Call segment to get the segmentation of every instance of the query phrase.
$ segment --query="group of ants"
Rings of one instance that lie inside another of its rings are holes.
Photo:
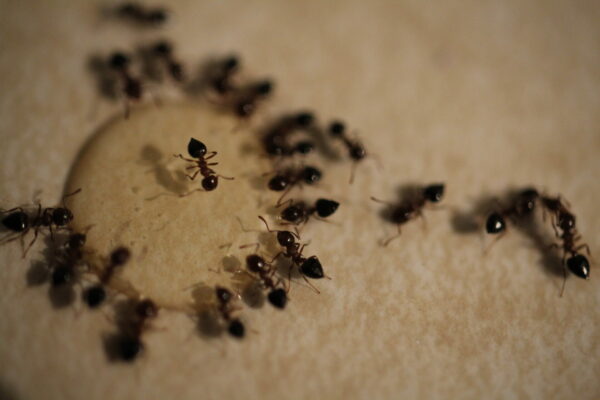
[[[269,190],[282,193],[275,206],[281,209],[279,217],[282,226],[291,225],[295,229],[272,229],[263,217],[259,216],[269,233],[274,234],[280,250],[270,261],[258,253],[258,243],[254,253],[247,256],[244,273],[260,287],[269,303],[277,309],[285,309],[293,270],[318,292],[308,279],[327,278],[318,256],[305,256],[298,228],[312,218],[323,220],[335,213],[339,206],[336,200],[320,198],[313,203],[284,199],[294,187],[317,184],[322,178],[322,171],[317,167],[291,162],[316,150],[315,137],[319,136],[319,145],[325,143],[327,138],[343,147],[353,164],[350,183],[353,179],[355,165],[368,156],[363,144],[349,135],[345,123],[336,120],[321,128],[312,112],[303,111],[284,115],[265,130],[261,138],[262,150],[274,160],[276,171],[266,184]],[[107,289],[113,277],[131,258],[130,249],[118,246],[99,266],[90,266],[89,251],[85,246],[87,234],[73,231],[69,226],[74,217],[64,201],[79,191],[64,195],[61,206],[43,208],[40,203],[34,208],[23,206],[0,211],[2,225],[8,232],[0,241],[0,245],[21,239],[24,257],[41,232],[48,233],[53,251],[52,261],[48,266],[51,287],[60,287],[71,284],[88,271],[97,276],[97,282],[82,291],[83,302],[91,309],[99,308],[107,299]],[[503,203],[498,202],[488,214],[485,229],[488,234],[502,237],[507,230],[507,221],[519,223],[532,216],[536,208],[541,207],[545,221],[548,216],[558,243],[550,245],[562,251],[563,283],[560,296],[564,291],[567,269],[580,278],[589,279],[590,262],[580,251],[591,253],[587,244],[578,244],[581,238],[577,231],[575,215],[569,210],[569,205],[561,196],[551,197],[531,187],[509,194]],[[267,79],[240,85],[237,75],[241,66],[238,57],[230,56],[212,63],[201,79],[210,99],[218,106],[227,110],[240,119],[250,118],[260,104],[272,92],[273,84]],[[159,307],[153,300],[141,296],[130,303],[129,312],[115,343],[116,356],[123,361],[134,361],[143,350],[142,334],[158,314]],[[381,243],[384,247],[400,235],[402,225],[423,216],[424,208],[442,201],[446,185],[440,183],[421,186],[397,202],[388,202],[372,197],[373,201],[386,204],[385,214],[388,220],[397,226],[397,233]],[[218,187],[219,178],[234,179],[220,175],[214,171],[216,151],[209,152],[205,144],[192,137],[187,146],[188,157],[175,155],[188,163],[188,178],[193,181],[201,174],[200,189],[209,193]],[[245,336],[245,325],[236,315],[239,292],[217,285],[214,289],[215,300],[213,309],[219,317],[221,327],[233,337],[241,339]],[[129,116],[129,102],[142,99],[144,84],[130,71],[131,57],[117,51],[106,60],[106,64],[120,83],[120,90],[126,102],[125,118]],[[117,16],[139,25],[158,26],[165,22],[168,15],[164,9],[148,10],[134,3],[120,5],[114,12]],[[186,82],[183,65],[174,57],[172,46],[167,41],[160,41],[150,48],[156,62],[162,63],[164,70],[176,83]],[[281,274],[275,262],[282,257],[289,261],[287,280]],[[22,241],[31,230],[34,236],[26,247]],[[55,240],[57,231],[66,232],[62,239]]]

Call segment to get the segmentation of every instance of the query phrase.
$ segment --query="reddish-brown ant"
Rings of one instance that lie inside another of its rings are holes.
[[[316,201],[314,206],[310,206],[302,201],[294,203],[294,200],[289,200],[290,205],[283,210],[280,215],[283,220],[293,224],[299,224],[306,223],[309,219],[309,218],[315,214],[320,218],[326,218],[333,214],[339,208],[339,203],[333,200],[323,199],[321,198]]]
[[[281,309],[285,308],[287,301],[287,290],[279,286],[280,281],[275,281],[274,276],[276,272],[276,269],[272,262],[268,262],[262,257],[257,254],[251,254],[246,257],[246,265],[249,272],[256,275],[262,287],[263,288],[268,290],[267,299],[274,307]]]
[[[314,184],[320,180],[322,176],[322,172],[314,166],[305,166],[299,169],[290,168],[278,173],[268,181],[268,188],[273,191],[282,191],[282,194],[277,202],[277,206],[281,205],[284,198],[291,189],[295,186],[303,183],[309,185]]]
[[[96,308],[102,304],[106,298],[105,286],[110,282],[117,268],[121,267],[129,261],[131,255],[129,249],[123,247],[119,247],[112,251],[112,252],[108,263],[99,275],[99,283],[88,288],[84,291],[83,296],[84,300],[90,308]]]
[[[185,158],[182,154],[174,155],[174,156],[195,164],[185,169],[198,169],[191,175],[186,175],[190,180],[194,180],[199,173],[204,177],[201,182],[203,189],[210,192],[218,187],[218,177],[229,180],[233,180],[235,178],[218,175],[210,166],[219,165],[215,162],[209,163],[206,162],[218,154],[214,151],[207,154],[207,148],[203,143],[193,138],[191,138],[188,144],[188,153],[193,159]]]
[[[9,214],[2,219],[2,223],[4,227],[16,234],[12,236],[10,234],[1,241],[0,244],[4,244],[24,237],[32,228],[34,231],[34,237],[22,253],[24,257],[36,240],[40,229],[46,227],[53,238],[53,230],[66,229],[68,224],[73,220],[73,214],[65,205],[65,199],[80,192],[81,188],[77,190],[63,197],[63,207],[52,207],[42,208],[41,204],[38,204],[37,215],[32,216],[25,211],[23,207],[17,207],[0,213]]]
[[[281,230],[271,230],[266,220],[261,216],[258,218],[263,222],[270,233],[276,233],[276,237],[279,245],[285,249],[279,252],[273,259],[273,261],[282,256],[288,259],[292,262],[292,265],[296,267],[305,281],[318,293],[320,292],[308,281],[307,277],[313,279],[320,279],[325,277],[323,269],[318,257],[314,255],[307,258],[302,255],[305,244],[299,245],[301,244],[295,241],[300,239],[297,233],[293,233],[289,231]],[[290,268],[288,280],[291,280],[291,268]]]
[[[160,60],[163,62],[168,73],[175,81],[180,82],[184,81],[184,74],[183,67],[181,63],[175,60],[173,56],[173,50],[171,44],[165,41],[160,41],[153,46],[152,49],[153,54]]]
[[[351,139],[347,136],[346,127],[344,123],[340,121],[335,121],[330,124],[328,129],[330,136],[337,139],[342,141],[348,152],[349,157],[354,163],[351,174],[350,181],[352,183],[354,178],[354,174],[357,163],[364,159],[367,155],[366,149],[360,141]]]
[[[133,310],[132,320],[128,326],[126,326],[126,330],[119,339],[118,346],[118,354],[121,360],[128,362],[133,361],[144,349],[144,345],[141,339],[143,333],[148,327],[149,321],[157,317],[159,309],[157,305],[150,299],[143,299],[145,300],[138,301]]]
[[[218,286],[215,288],[215,292],[217,299],[217,310],[227,325],[227,329],[230,335],[241,340],[245,335],[245,327],[241,320],[232,316],[232,314],[236,309],[233,304],[234,294],[229,289]]]
[[[129,67],[130,61],[129,57],[123,53],[117,52],[110,57],[109,64],[112,69],[117,73],[122,84],[122,89],[125,96],[125,117],[128,118],[129,114],[129,102],[132,101],[136,102],[141,99],[143,92],[141,81],[131,75]]]
[[[146,9],[140,4],[132,2],[126,2],[115,9],[116,15],[124,19],[128,20],[141,26],[147,26],[149,27],[158,26],[164,23],[167,19],[167,11],[163,8]]]
[[[412,219],[423,216],[422,211],[427,203],[437,203],[441,201],[443,197],[445,189],[445,185],[441,183],[433,184],[420,188],[409,198],[404,200],[398,204],[393,203],[371,197],[373,201],[385,204],[390,208],[389,219],[397,225],[398,233],[383,241],[383,246],[387,246],[392,240],[400,236],[401,232],[401,226]]]

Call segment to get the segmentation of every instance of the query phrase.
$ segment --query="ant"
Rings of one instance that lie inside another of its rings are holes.
[[[339,203],[333,200],[319,198],[316,202],[314,206],[310,206],[301,201],[294,204],[293,200],[289,200],[290,205],[281,212],[281,218],[290,223],[298,225],[307,222],[312,215],[316,213],[319,218],[326,218],[333,214],[339,208]]]
[[[302,255],[305,244],[300,245],[295,239],[300,239],[299,234],[283,230],[271,230],[266,220],[261,216],[257,217],[265,224],[268,232],[272,233],[276,233],[276,237],[279,245],[285,249],[279,252],[271,262],[275,261],[280,255],[289,259],[298,270],[305,281],[318,293],[321,293],[306,278],[319,279],[324,278],[325,276],[322,266],[317,256],[314,255],[307,258]],[[291,267],[289,273],[288,280],[291,281]]]
[[[507,217],[512,219],[525,217],[531,215],[535,208],[536,202],[539,198],[539,194],[535,188],[525,188],[518,192],[514,197],[510,205],[493,212],[488,217],[486,223],[486,232],[489,234],[497,234],[501,233],[503,235],[506,231],[506,222],[505,220]]]
[[[328,129],[330,136],[336,139],[341,140],[347,149],[349,157],[354,163],[352,170],[350,179],[350,183],[352,183],[354,179],[354,174],[356,165],[367,156],[367,152],[362,143],[357,140],[353,140],[349,138],[346,131],[346,127],[344,123],[340,121],[335,121],[330,124]]]
[[[384,247],[388,245],[392,240],[400,236],[401,232],[401,226],[407,222],[418,217],[423,217],[422,211],[427,203],[438,203],[442,200],[445,190],[445,185],[442,183],[436,183],[420,188],[409,198],[397,204],[392,203],[372,197],[371,200],[388,205],[390,209],[389,219],[397,225],[398,233],[382,242]]]
[[[155,56],[164,63],[167,70],[169,74],[175,81],[180,82],[184,81],[184,73],[182,64],[174,59],[173,54],[173,50],[171,44],[165,41],[161,41],[152,46],[152,51]]]
[[[131,362],[144,350],[144,345],[141,339],[142,334],[148,327],[149,321],[157,317],[159,309],[157,305],[150,299],[143,299],[145,300],[138,301],[134,308],[131,322],[119,340],[118,345],[118,354],[122,361]]]
[[[273,191],[283,191],[283,192],[276,205],[278,208],[282,203],[283,199],[287,194],[295,185],[304,183],[310,185],[317,183],[322,178],[322,172],[314,166],[305,166],[300,169],[288,169],[276,174],[276,175],[269,180],[268,184],[268,188]]]
[[[575,229],[576,221],[575,217],[568,209],[560,197],[540,196],[540,202],[544,207],[544,211],[547,211],[551,213],[552,221],[552,226],[557,237],[561,237],[558,228],[564,232]]]
[[[198,169],[191,175],[186,175],[190,180],[194,180],[199,173],[204,177],[201,182],[203,189],[207,191],[213,191],[218,185],[218,177],[229,180],[234,180],[234,177],[228,177],[216,174],[210,167],[219,164],[216,162],[208,163],[206,162],[218,154],[214,151],[207,154],[207,148],[203,143],[191,137],[188,146],[188,153],[193,159],[184,158],[182,154],[175,155],[173,156],[195,164],[186,168],[187,169]]]
[[[121,267],[129,261],[131,254],[128,248],[124,247],[118,247],[111,253],[109,262],[99,275],[100,283],[92,286],[86,289],[83,294],[84,300],[91,309],[99,307],[103,303],[106,298],[105,286],[110,282],[117,268]]]
[[[287,290],[278,286],[279,281],[274,282],[273,277],[276,271],[276,269],[272,263],[273,262],[268,262],[262,257],[257,254],[251,254],[246,257],[246,265],[249,272],[257,275],[262,287],[269,290],[267,297],[268,301],[275,307],[279,309],[284,309],[287,303]]]
[[[60,249],[60,251],[56,258],[58,265],[53,269],[51,279],[52,286],[57,287],[70,283],[75,277],[77,272],[76,269],[78,265],[80,265],[83,254],[83,247],[86,241],[86,235],[81,233],[72,233]]]
[[[230,94],[234,91],[235,87],[232,82],[233,77],[240,67],[239,59],[235,56],[229,56],[215,65],[212,75],[209,81],[210,86],[218,95],[225,96]]]
[[[122,18],[141,25],[150,26],[158,26],[166,22],[168,16],[167,12],[164,8],[146,9],[137,3],[127,2],[117,7],[115,11],[116,15]]]
[[[217,310],[223,319],[228,325],[227,329],[230,335],[238,339],[242,339],[245,335],[245,325],[237,318],[233,318],[232,314],[235,309],[232,304],[233,302],[234,294],[229,289],[218,286],[215,288],[215,292],[217,299]]]
[[[268,97],[271,93],[273,89],[273,84],[270,80],[265,80],[250,85],[244,89],[240,89],[238,96],[233,105],[235,114],[240,118],[248,118],[256,111],[258,102]]]
[[[109,65],[118,75],[122,83],[122,89],[125,96],[125,118],[128,118],[129,114],[129,101],[138,101],[141,99],[143,92],[141,81],[131,75],[129,67],[130,63],[129,57],[123,53],[116,52],[111,55],[109,61]]]
[[[288,145],[287,140],[288,136],[294,131],[299,129],[304,130],[310,129],[314,123],[314,116],[311,112],[304,111],[293,115],[282,118],[263,138],[263,144],[267,154],[275,156],[290,156],[296,154],[307,154],[313,151],[314,145],[312,142],[305,140],[299,142],[294,145]]]
[[[17,235],[10,237],[10,233],[0,244],[5,244],[23,237],[32,229],[34,230],[34,236],[32,240],[24,251],[23,258],[37,239],[39,231],[42,227],[48,227],[52,238],[53,236],[53,229],[66,229],[68,224],[73,220],[73,213],[65,206],[65,199],[80,192],[81,188],[63,197],[63,207],[52,207],[42,208],[41,204],[38,204],[37,215],[33,217],[24,211],[23,207],[18,207],[1,212],[9,214],[2,219],[3,226]]]

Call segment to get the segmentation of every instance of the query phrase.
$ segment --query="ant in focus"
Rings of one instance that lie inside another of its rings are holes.
[[[184,74],[183,67],[181,63],[175,60],[173,56],[173,52],[172,45],[166,41],[160,41],[155,44],[152,48],[152,53],[164,64],[167,71],[171,78],[177,82],[183,82],[184,78]]]
[[[3,238],[0,244],[5,244],[25,236],[32,228],[34,231],[34,236],[30,243],[23,251],[23,258],[35,242],[38,236],[39,230],[44,227],[49,229],[51,237],[53,237],[53,230],[64,229],[68,229],[67,226],[74,218],[72,212],[65,206],[65,199],[80,192],[81,188],[63,197],[63,207],[52,207],[42,208],[41,204],[38,204],[37,214],[34,217],[28,214],[22,207],[18,207],[8,210],[0,212],[8,215],[2,219],[2,225],[16,235],[13,236],[9,235]]]
[[[283,210],[280,215],[283,220],[296,225],[305,223],[316,213],[319,219],[327,218],[328,217],[335,213],[339,206],[339,203],[333,200],[323,199],[321,198],[316,201],[314,206],[310,206],[302,201],[294,203],[294,200],[289,200],[290,205]],[[285,202],[281,204],[282,206]]]
[[[118,355],[122,361],[129,362],[135,360],[140,353],[144,350],[144,345],[141,339],[143,332],[149,327],[149,322],[157,317],[159,309],[157,305],[150,299],[144,299],[136,303],[133,312],[132,319],[125,329],[118,341]]]
[[[438,203],[442,200],[445,190],[445,185],[441,183],[436,183],[420,188],[409,198],[397,204],[371,197],[373,201],[385,204],[389,207],[389,218],[393,223],[397,224],[398,233],[382,242],[384,247],[388,245],[393,240],[401,235],[401,226],[407,222],[418,217],[423,217],[422,211],[427,203]]]
[[[218,286],[215,288],[215,292],[217,299],[217,309],[223,320],[227,325],[227,329],[230,335],[238,339],[242,339],[245,335],[245,327],[240,319],[232,317],[232,313],[237,310],[233,303],[234,295],[229,289]]]
[[[166,21],[168,16],[167,11],[163,8],[146,9],[138,3],[128,2],[119,6],[115,9],[115,13],[117,16],[142,26],[152,27],[161,25]]]
[[[131,255],[129,250],[125,247],[119,247],[112,251],[108,264],[105,267],[99,274],[100,283],[92,286],[86,289],[83,294],[83,297],[89,308],[93,309],[98,307],[103,303],[106,298],[106,292],[105,287],[110,281],[114,275],[116,270],[126,264],[129,260]]]
[[[129,118],[129,102],[132,101],[136,102],[141,99],[143,92],[141,81],[131,75],[129,67],[130,65],[130,60],[128,56],[123,53],[116,52],[111,55],[109,62],[109,66],[117,73],[122,84],[122,90],[125,97],[125,118]]]
[[[294,186],[304,183],[308,185],[312,185],[318,182],[322,176],[322,172],[315,167],[309,166],[305,166],[300,169],[292,169],[290,168],[278,173],[268,181],[268,188],[273,191],[282,191],[284,192],[278,200],[276,204],[277,208],[281,205],[284,198]]]
[[[265,225],[269,233],[276,233],[277,243],[285,249],[278,253],[271,262],[274,262],[280,255],[292,261],[292,265],[296,267],[305,281],[318,293],[320,293],[318,289],[313,286],[307,278],[316,279],[320,279],[326,277],[318,257],[314,255],[307,258],[302,255],[305,244],[300,245],[295,239],[300,239],[299,234],[283,230],[271,230],[266,220],[261,216],[258,217]],[[292,270],[290,267],[288,279],[290,282]]]
[[[214,151],[207,154],[207,148],[203,143],[193,138],[191,138],[188,144],[188,153],[193,159],[186,158],[181,154],[175,155],[173,156],[194,164],[186,168],[187,170],[192,169],[198,169],[191,175],[186,175],[190,180],[194,180],[199,173],[203,176],[201,183],[204,190],[211,191],[217,188],[219,177],[229,180],[233,180],[235,178],[218,175],[210,166],[218,165],[217,162],[208,163],[206,162],[218,154]],[[186,196],[197,190],[191,192],[181,196]]]
[[[340,121],[335,121],[330,124],[328,131],[330,136],[341,141],[347,149],[350,159],[354,162],[351,173],[350,182],[351,184],[353,182],[356,165],[367,156],[366,150],[361,142],[357,140],[353,140],[348,137],[345,124]]]

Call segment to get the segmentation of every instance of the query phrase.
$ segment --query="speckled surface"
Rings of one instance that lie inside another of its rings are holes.
[[[510,187],[530,184],[567,197],[578,217],[578,226],[596,258],[600,247],[597,173],[600,144],[600,7],[592,2],[469,2],[314,2],[173,2],[173,22],[158,33],[137,31],[101,20],[90,2],[22,2],[0,4],[0,163],[0,206],[7,208],[39,197],[45,204],[58,201],[71,166],[88,137],[122,108],[99,99],[86,64],[88,57],[164,35],[174,40],[183,59],[195,64],[208,55],[236,51],[242,54],[250,75],[269,75],[278,82],[276,96],[260,118],[309,106],[326,119],[340,116],[348,121],[383,165],[381,171],[373,160],[359,168],[354,185],[347,185],[348,165],[335,166],[314,195],[331,194],[344,202],[334,219],[340,225],[312,224],[305,233],[333,280],[319,283],[321,295],[295,284],[289,309],[281,314],[268,307],[243,312],[251,332],[245,341],[199,338],[187,316],[164,312],[146,337],[148,352],[134,367],[108,363],[100,338],[115,329],[103,313],[84,312],[81,305],[55,310],[48,298],[48,286],[28,287],[26,278],[32,259],[39,259],[39,246],[23,261],[17,244],[0,247],[0,397],[21,399],[182,398],[590,398],[600,397],[600,291],[594,261],[590,282],[569,277],[564,298],[559,298],[561,278],[544,265],[546,250],[515,229],[483,257],[483,236],[456,232],[455,213],[471,209],[481,195],[495,195]],[[426,228],[418,221],[404,228],[402,237],[383,250],[376,241],[395,231],[378,217],[379,208],[368,197],[394,198],[398,185],[440,180],[447,182],[446,209],[428,211]]]

